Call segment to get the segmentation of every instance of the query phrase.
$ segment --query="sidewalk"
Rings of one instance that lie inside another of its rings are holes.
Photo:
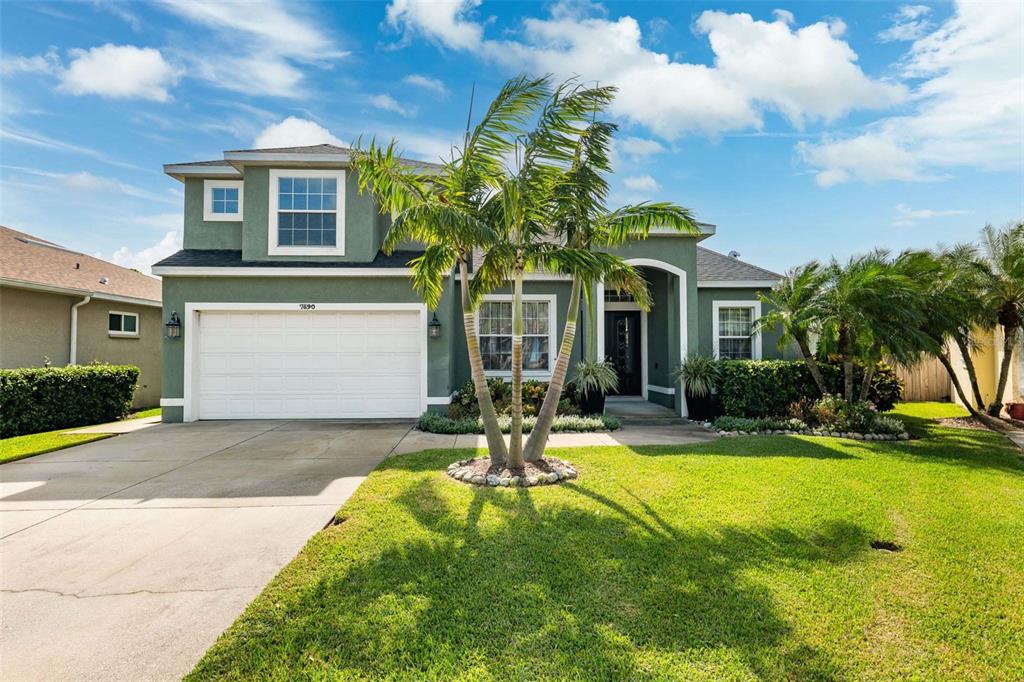
[[[142,418],[124,420],[110,423],[91,426],[68,431],[67,433],[76,434],[120,434],[129,433],[150,427],[161,423],[161,416],[153,416]]]

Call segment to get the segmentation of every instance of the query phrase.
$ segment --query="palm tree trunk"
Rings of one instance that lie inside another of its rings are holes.
[[[466,260],[460,260],[459,264],[464,327],[467,345],[471,374],[484,428],[490,458],[493,464],[503,464],[507,456],[507,450],[487,383],[480,350],[476,319],[476,311],[473,307],[469,295],[468,266]]]
[[[511,418],[510,440],[507,459],[507,468],[520,468],[524,467],[522,436],[523,407],[522,398],[523,334],[523,272],[518,268],[514,275],[513,292],[512,317]]]
[[[868,399],[870,388],[877,366],[877,361],[870,361],[864,370],[863,380],[859,395],[859,400],[862,402]]]
[[[976,372],[967,339],[957,334],[952,336],[959,349],[965,365],[974,398],[974,404],[977,411],[983,410],[985,405],[984,400],[981,394]]]
[[[537,416],[536,423],[527,441],[523,458],[528,462],[541,459],[553,423],[564,386],[570,357],[575,339],[580,302],[581,282],[578,278],[574,278],[567,313],[566,321],[557,358],[554,364],[552,374],[542,406]]]
[[[993,402],[988,406],[988,414],[993,417],[999,417],[1003,407],[1003,397],[1010,369],[1015,342],[1018,329],[1014,326],[1005,325],[1003,328],[1004,333],[1003,356],[1000,368],[1000,372],[995,395]]]
[[[1006,428],[999,419],[994,419],[988,415],[976,409],[968,398],[946,353],[940,353],[935,355],[946,370],[956,391],[958,396],[965,407],[972,416],[988,426],[1000,431]]]
[[[796,340],[803,359],[807,366],[817,387],[823,396],[827,394],[828,390],[819,366],[805,338],[797,338]]]

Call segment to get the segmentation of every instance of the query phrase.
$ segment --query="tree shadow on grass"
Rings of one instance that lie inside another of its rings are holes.
[[[403,541],[389,540],[383,551],[368,551],[366,536],[345,537],[345,525],[327,531],[319,555],[331,568],[283,578],[286,584],[308,584],[262,596],[261,608],[251,609],[196,669],[198,678],[408,678],[491,677],[497,679],[616,679],[688,677],[698,672],[710,678],[755,676],[771,679],[841,679],[845,675],[836,662],[810,644],[795,641],[767,586],[749,577],[749,572],[774,567],[808,570],[853,559],[869,546],[866,531],[855,524],[834,521],[799,530],[769,524],[756,527],[725,525],[710,531],[680,529],[646,505],[632,508],[585,485],[570,484],[558,489],[438,489],[447,483],[438,476],[419,477],[398,495],[392,518],[407,529]]]

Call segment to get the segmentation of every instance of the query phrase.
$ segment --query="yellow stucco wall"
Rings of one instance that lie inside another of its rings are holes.
[[[992,403],[995,395],[1002,359],[1003,336],[1001,328],[990,330],[976,330],[974,335],[979,347],[972,352],[972,359],[977,375],[979,389],[986,404]],[[1003,403],[1024,401],[1024,344],[1018,342],[1003,395]],[[953,346],[951,353],[953,365],[964,391],[970,394],[971,390],[966,367],[958,350]],[[952,387],[951,394],[960,403]]]
[[[79,308],[77,358],[78,364],[86,364],[94,361],[134,365],[141,369],[133,406],[139,409],[159,405],[161,368],[160,356],[162,345],[163,325],[160,308],[94,300]],[[52,366],[66,366],[70,357],[70,322],[71,306],[82,298],[0,286],[0,368],[43,366],[48,358]],[[108,333],[108,315],[110,311],[138,313],[140,334],[138,338],[111,337]]]

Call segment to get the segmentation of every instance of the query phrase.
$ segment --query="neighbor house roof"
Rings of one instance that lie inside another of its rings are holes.
[[[773,284],[780,279],[781,275],[763,268],[742,261],[737,257],[729,256],[698,246],[697,251],[697,273],[698,283],[707,286],[725,286],[729,284],[758,282],[762,286]]]
[[[53,242],[0,225],[0,284],[85,295],[93,294],[101,298],[116,298],[159,303],[161,299],[161,283],[159,279],[68,249]]]

